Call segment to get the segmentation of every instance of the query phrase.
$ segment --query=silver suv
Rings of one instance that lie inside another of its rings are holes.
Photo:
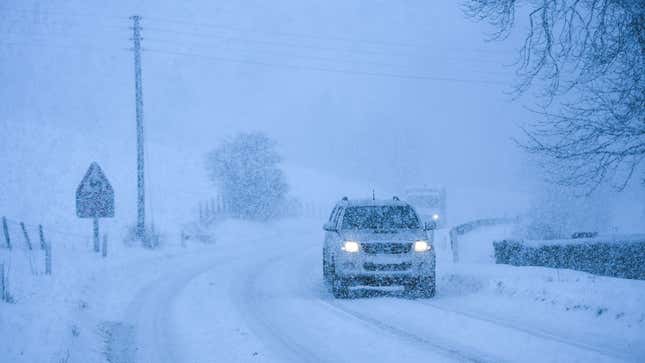
[[[323,252],[323,272],[324,278],[336,298],[348,297],[350,287],[363,286],[378,286],[401,285],[408,292],[420,297],[433,297],[435,292],[435,253],[432,239],[435,223],[423,224],[415,211],[409,204],[395,197],[391,200],[349,200],[345,198],[336,205],[331,214],[328,222],[324,225],[325,237]]]

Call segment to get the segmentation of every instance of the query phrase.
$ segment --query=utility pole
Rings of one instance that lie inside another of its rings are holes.
[[[143,116],[142,82],[141,71],[141,30],[140,23],[141,17],[137,15],[131,17],[133,24],[133,44],[135,79],[136,115],[137,147],[137,220],[136,233],[138,238],[144,243],[145,231],[145,201],[144,178],[144,139]]]

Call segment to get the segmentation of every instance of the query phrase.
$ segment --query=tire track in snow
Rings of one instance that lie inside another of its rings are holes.
[[[172,338],[173,330],[169,328],[172,304],[186,286],[194,279],[210,270],[235,261],[237,259],[218,256],[219,257],[205,262],[200,261],[197,268],[193,266],[178,275],[170,276],[166,274],[157,279],[138,292],[128,307],[125,315],[127,324],[133,324],[135,330],[134,335],[134,341],[119,343],[123,344],[133,344],[134,348],[127,348],[136,350],[137,363],[172,363],[179,362],[175,345],[176,340]],[[213,257],[208,254],[207,259]]]
[[[493,318],[473,312],[460,310],[447,307],[435,302],[424,301],[419,303],[425,306],[441,311],[459,315],[469,318],[492,324],[506,328],[516,330],[531,336],[542,339],[554,341],[558,343],[564,344],[581,349],[592,351],[610,358],[625,360],[629,360],[629,358],[620,352],[604,347],[600,349],[596,346],[578,342],[550,333],[512,323],[501,319]]]
[[[412,333],[404,329],[391,325],[344,307],[338,302],[321,298],[316,301],[321,305],[325,306],[328,310],[345,317],[348,316],[366,325],[376,328],[414,343],[419,344],[436,353],[439,353],[449,358],[464,362],[483,363],[503,363],[501,359],[462,347],[458,347],[445,341],[441,344],[436,342],[444,340],[436,338],[430,339]],[[334,299],[328,291],[327,296]],[[312,249],[311,254],[316,253]],[[309,269],[309,265],[305,266]]]
[[[440,340],[438,338],[434,341],[417,335],[375,319],[363,315],[342,307],[338,304],[324,300],[322,296],[318,296],[313,301],[326,310],[346,321],[348,316],[361,325],[401,339],[415,344],[430,352],[443,356],[449,359],[463,362],[484,363],[503,362],[503,360],[450,344],[439,344],[435,342]],[[295,352],[302,359],[307,359],[304,361],[322,361],[318,358],[311,360],[311,358],[316,356],[301,346],[291,340],[285,340],[283,336],[280,340],[288,346],[295,347]],[[259,276],[273,264],[291,257],[290,255],[279,255],[267,261],[250,277],[251,281]],[[299,271],[307,271],[299,274],[297,276],[306,276],[311,270],[311,265],[309,260],[305,258],[299,262]],[[312,247],[310,251],[307,251],[304,255],[312,255],[318,251]],[[312,289],[312,285],[306,285]],[[270,323],[266,324],[270,327]]]
[[[276,344],[285,349],[288,356],[289,361],[298,362],[324,362],[329,360],[321,357],[293,339],[290,338],[284,334],[278,334],[272,323],[265,312],[258,309],[263,303],[262,295],[257,294],[257,281],[262,274],[273,264],[277,261],[285,259],[288,256],[282,255],[277,255],[257,265],[255,270],[247,276],[239,286],[236,293],[238,306],[242,308],[246,316],[251,318],[247,320],[253,330],[261,336],[271,340]]]
[[[372,317],[345,306],[345,302],[341,300],[333,300],[330,293],[325,293],[330,299],[320,301],[333,309],[337,309],[354,318],[412,341],[432,346],[438,350],[444,351],[448,356],[452,356],[465,361],[482,362],[500,362],[504,360],[489,354],[479,352],[461,344],[455,344],[438,335],[428,337],[424,332],[424,336],[412,333],[408,330],[397,325],[388,324],[377,318]],[[407,300],[440,311],[460,315],[469,319],[529,335],[542,341],[554,342],[558,344],[564,344],[583,351],[589,351],[603,356],[612,360],[631,360],[624,354],[619,352],[600,349],[589,344],[574,342],[565,338],[530,328],[499,320],[486,317],[473,313],[463,312],[443,307],[433,299],[429,300]],[[303,270],[310,267],[303,265]],[[352,302],[348,299],[347,304]]]
[[[326,305],[332,310],[337,310],[337,314],[342,314],[358,320],[366,324],[388,332],[392,334],[413,342],[425,345],[431,347],[438,352],[442,353],[448,357],[464,362],[481,363],[501,363],[505,362],[504,360],[481,353],[474,352],[469,349],[461,348],[448,344],[439,344],[435,342],[439,340],[435,338],[425,338],[400,328],[385,323],[381,321],[342,307],[340,304],[322,301],[320,302]]]
[[[173,363],[180,362],[176,340],[173,336],[175,330],[171,328],[170,320],[173,304],[191,282],[198,277],[211,271],[236,262],[254,254],[237,250],[232,256],[229,250],[217,248],[204,255],[199,255],[197,262],[194,255],[181,256],[171,261],[175,264],[172,273],[165,273],[145,286],[137,292],[125,310],[124,324],[132,324],[134,331],[132,338],[117,340],[114,346],[107,348],[124,351],[135,351],[137,363]],[[134,357],[128,356],[113,356],[113,363],[131,363]],[[264,238],[255,238],[250,242],[259,242]]]

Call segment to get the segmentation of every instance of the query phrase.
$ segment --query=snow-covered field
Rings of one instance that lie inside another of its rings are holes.
[[[438,256],[438,293],[434,300],[412,300],[395,293],[366,292],[351,300],[334,300],[322,284],[320,261],[322,237],[320,221],[298,219],[269,224],[227,221],[213,229],[217,241],[209,246],[193,242],[184,247],[172,240],[159,252],[115,245],[106,261],[92,254],[87,245],[72,252],[66,267],[59,264],[52,277],[40,275],[11,281],[16,304],[0,304],[0,354],[3,362],[299,362],[338,361],[403,362],[410,361],[545,362],[581,362],[642,361],[645,357],[645,281],[615,279],[566,270],[504,266],[481,263],[452,264],[444,250]],[[444,246],[440,232],[438,247]]]

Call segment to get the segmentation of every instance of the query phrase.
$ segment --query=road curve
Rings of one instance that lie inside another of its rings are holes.
[[[555,362],[583,361],[604,362],[621,361],[621,357],[547,334],[538,334],[537,330],[497,321],[468,312],[453,312],[442,304],[440,286],[438,297],[433,300],[414,300],[393,296],[336,300],[325,290],[320,273],[320,247],[312,234],[310,243],[303,247],[288,234],[270,237],[276,242],[271,248],[258,249],[258,244],[239,245],[223,243],[214,247],[212,254],[178,264],[167,274],[139,292],[128,308],[125,319],[132,324],[136,333],[136,357],[132,361],[143,363],[186,362],[354,362],[358,360],[378,362],[489,362],[549,360]]]

